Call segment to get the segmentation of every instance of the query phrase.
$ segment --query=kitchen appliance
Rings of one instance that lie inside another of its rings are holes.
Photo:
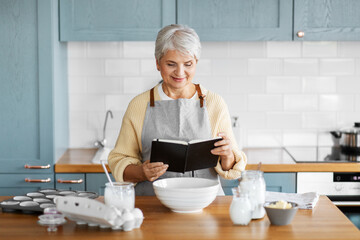
[[[360,173],[350,172],[341,173],[339,172],[298,172],[297,175],[297,193],[316,192],[321,195],[327,195],[332,202],[360,229]]]
[[[355,122],[353,127],[349,128],[346,128],[339,131],[332,131],[330,132],[334,138],[334,142],[336,146],[338,144],[340,145],[340,149],[342,153],[354,155],[360,155],[360,122]]]

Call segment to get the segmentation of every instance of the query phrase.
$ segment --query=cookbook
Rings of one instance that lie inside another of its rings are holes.
[[[152,142],[151,151],[150,162],[162,162],[169,165],[167,171],[183,173],[190,171],[198,170],[202,169],[216,167],[219,156],[211,154],[211,149],[215,148],[214,143],[222,139],[220,136],[215,138],[202,140],[193,140],[188,142],[184,141],[171,140],[165,139],[154,139]]]

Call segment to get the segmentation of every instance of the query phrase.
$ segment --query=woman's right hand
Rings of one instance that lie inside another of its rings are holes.
[[[147,180],[152,182],[159,178],[159,177],[165,173],[168,168],[168,164],[165,164],[161,162],[156,162],[152,163],[151,164],[149,159],[142,164],[142,168],[144,175],[146,179]]]

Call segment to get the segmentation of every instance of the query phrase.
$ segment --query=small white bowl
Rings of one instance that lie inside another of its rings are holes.
[[[187,213],[200,212],[204,208],[211,204],[215,199],[219,189],[219,183],[217,180],[213,180],[201,178],[187,178],[170,178],[158,180],[153,183],[154,191],[156,195],[160,202],[175,212],[183,213]]]

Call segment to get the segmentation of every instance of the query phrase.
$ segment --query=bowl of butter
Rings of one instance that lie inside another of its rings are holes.
[[[286,225],[290,224],[294,217],[298,209],[298,204],[292,202],[288,202],[283,200],[279,200],[281,201],[269,202],[265,203],[264,206],[266,212],[271,224],[276,225]]]

